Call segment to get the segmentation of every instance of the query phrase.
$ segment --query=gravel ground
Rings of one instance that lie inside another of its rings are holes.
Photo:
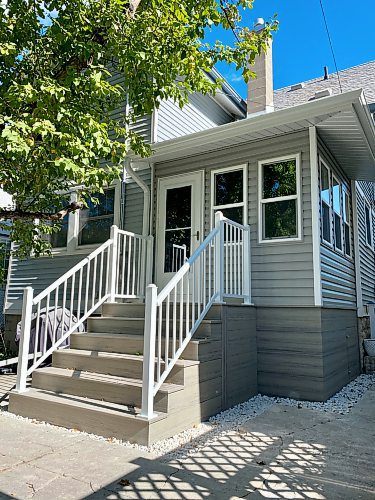
[[[178,460],[184,459],[212,441],[231,431],[238,429],[243,423],[261,414],[274,405],[279,404],[340,414],[347,414],[363,396],[369,387],[375,383],[375,375],[361,375],[346,386],[326,402],[320,403],[305,401],[299,401],[288,398],[273,397],[258,395],[245,402],[212,417],[207,421],[165,440],[159,442],[149,447],[136,445],[116,439],[110,439],[99,436],[53,426],[47,423],[29,419],[12,414],[0,409],[0,415],[10,418],[29,421],[37,425],[53,427],[63,433],[75,432],[79,435],[85,435],[95,439],[130,447],[149,452],[158,457],[163,457],[163,461]]]

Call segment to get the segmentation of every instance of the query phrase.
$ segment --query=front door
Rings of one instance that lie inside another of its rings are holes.
[[[190,256],[203,240],[202,235],[203,209],[202,190],[204,183],[203,171],[193,173],[159,179],[158,186],[158,208],[156,226],[157,249],[156,264],[156,281],[159,289],[165,286],[166,284]]]

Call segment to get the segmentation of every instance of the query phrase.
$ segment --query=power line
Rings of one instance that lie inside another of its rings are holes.
[[[319,0],[322,13],[329,42],[334,62],[339,84],[341,94],[342,93],[343,93],[340,76],[333,47],[333,45],[330,34],[326,17],[323,5],[322,0]]]

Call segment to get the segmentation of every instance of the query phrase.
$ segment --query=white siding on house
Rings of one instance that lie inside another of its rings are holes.
[[[352,308],[356,308],[356,289],[354,255],[353,237],[351,243],[351,256],[350,258],[337,251],[322,242],[320,248],[321,266],[321,279],[323,306],[327,307]],[[318,137],[318,154],[331,169],[340,182],[343,182],[350,193],[350,184],[344,175],[334,159],[321,140]],[[351,214],[351,229],[352,227],[352,216]],[[350,234],[353,235],[352,229]]]
[[[309,154],[309,139],[308,130],[273,138],[227,148],[214,152],[155,165],[155,177],[161,177],[205,169],[205,235],[211,230],[211,170],[239,165],[248,164],[248,221],[251,227],[251,251],[252,297],[255,305],[270,306],[314,306],[314,294],[313,271],[311,213],[311,200]],[[302,185],[302,205],[303,233],[301,242],[258,243],[258,161],[301,153]]]
[[[158,142],[164,141],[224,124],[233,121],[232,116],[225,111],[220,105],[216,103],[212,97],[196,93],[189,96],[189,103],[182,109],[170,99],[161,102],[158,112],[158,119],[157,138]]]

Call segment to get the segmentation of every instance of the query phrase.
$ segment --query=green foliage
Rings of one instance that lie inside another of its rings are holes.
[[[206,78],[204,71],[210,71],[218,61],[227,61],[242,69],[245,80],[253,76],[246,67],[266,44],[277,24],[274,19],[261,33],[255,34],[245,27],[241,28],[241,11],[253,7],[253,0],[234,0],[230,3],[214,0],[142,0],[135,12],[130,13],[128,1],[118,0],[8,0],[0,4],[0,186],[13,197],[17,210],[50,213],[53,207],[62,207],[61,193],[78,184],[87,194],[100,191],[120,176],[122,162],[129,150],[140,156],[150,155],[150,149],[130,128],[136,117],[151,113],[163,99],[170,97],[183,107],[190,92],[214,93],[219,86]],[[43,221],[36,226],[33,221],[13,218],[10,230],[11,239],[17,243],[19,257],[26,257],[32,251],[37,256],[51,251],[45,236],[59,228]],[[230,46],[220,43],[208,44],[205,40],[206,31],[218,28],[235,31],[234,43]],[[113,83],[112,75],[122,74],[121,84]],[[113,119],[113,109],[122,109],[120,118]]]

